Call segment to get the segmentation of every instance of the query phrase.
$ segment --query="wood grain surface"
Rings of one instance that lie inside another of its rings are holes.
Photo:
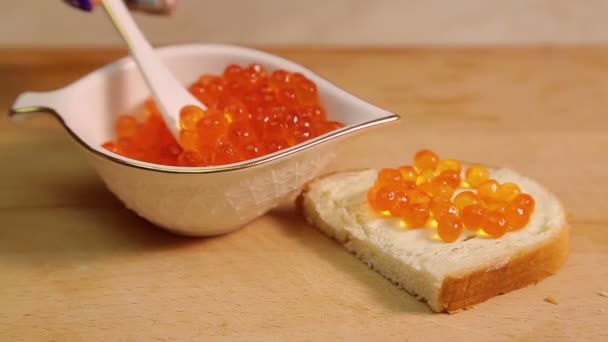
[[[233,234],[207,239],[184,238],[166,233],[127,210],[106,189],[67,134],[52,118],[38,117],[18,126],[0,118],[0,341],[61,341],[322,340],[377,340],[424,341],[478,340],[559,341],[608,340],[608,297],[608,254],[608,48],[562,48],[428,49],[317,49],[289,48],[269,50],[305,65],[359,96],[405,116],[398,125],[370,132],[347,141],[331,170],[403,164],[419,148],[430,147],[442,155],[511,167],[541,182],[560,197],[567,209],[572,227],[571,257],[559,273],[534,286],[500,296],[455,315],[432,314],[427,307],[368,268],[334,242],[302,222],[289,202]],[[122,50],[27,50],[0,49],[0,109],[5,113],[18,93],[27,90],[45,90],[59,87],[124,54]]]

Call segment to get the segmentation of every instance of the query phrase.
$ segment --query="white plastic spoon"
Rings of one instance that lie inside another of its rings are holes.
[[[140,30],[124,4],[124,0],[101,0],[102,4],[120,34],[127,44],[132,55],[142,74],[167,125],[174,136],[179,142],[179,112],[185,105],[196,105],[206,110],[206,106],[196,99],[171,73],[161,61],[152,47]]]

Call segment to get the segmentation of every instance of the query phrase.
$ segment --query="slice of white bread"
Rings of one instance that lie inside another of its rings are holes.
[[[535,182],[508,169],[493,169],[490,176],[500,182],[513,182],[518,184],[523,191],[532,195],[536,202],[536,207],[527,226],[518,231],[510,232],[498,239],[480,236],[466,230],[457,241],[450,243],[440,241],[434,228],[411,229],[402,227],[399,219],[384,217],[373,211],[367,203],[366,191],[375,183],[377,170],[352,171],[331,174],[310,182],[303,190],[297,201],[300,210],[308,222],[339,242],[372,268],[410,293],[427,302],[434,312],[454,312],[486,300],[494,296],[533,284],[557,271],[568,257],[569,230],[563,209],[557,198]]]

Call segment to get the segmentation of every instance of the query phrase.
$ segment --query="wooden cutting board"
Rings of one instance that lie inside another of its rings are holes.
[[[233,234],[209,239],[182,238],[162,231],[124,208],[104,187],[65,132],[52,119],[40,117],[18,126],[0,118],[0,341],[34,341],[205,340],[215,338],[258,340],[483,340],[490,341],[513,340],[608,340],[608,122],[608,48],[394,49],[291,49],[270,50],[303,64],[359,96],[404,116],[399,124],[347,140],[331,170],[404,164],[419,148],[430,148],[445,156],[511,167],[543,183],[564,201],[572,226],[571,256],[561,272],[536,285],[498,297],[454,315],[432,314],[427,307],[371,270],[331,240],[305,224],[288,203]],[[7,50],[0,50],[0,107],[4,113],[18,93],[25,90],[45,90],[59,87],[124,54],[123,50]],[[559,304],[544,301],[552,296]]]

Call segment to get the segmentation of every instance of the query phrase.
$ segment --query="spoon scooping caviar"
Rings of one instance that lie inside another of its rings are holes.
[[[123,0],[101,0],[102,5],[120,34],[127,44],[131,53],[147,83],[152,93],[159,111],[167,126],[175,138],[179,138],[179,119],[178,115],[181,109],[188,105],[205,110],[206,106],[185,89],[176,79],[157,56],[155,51],[140,30],[130,14]]]

